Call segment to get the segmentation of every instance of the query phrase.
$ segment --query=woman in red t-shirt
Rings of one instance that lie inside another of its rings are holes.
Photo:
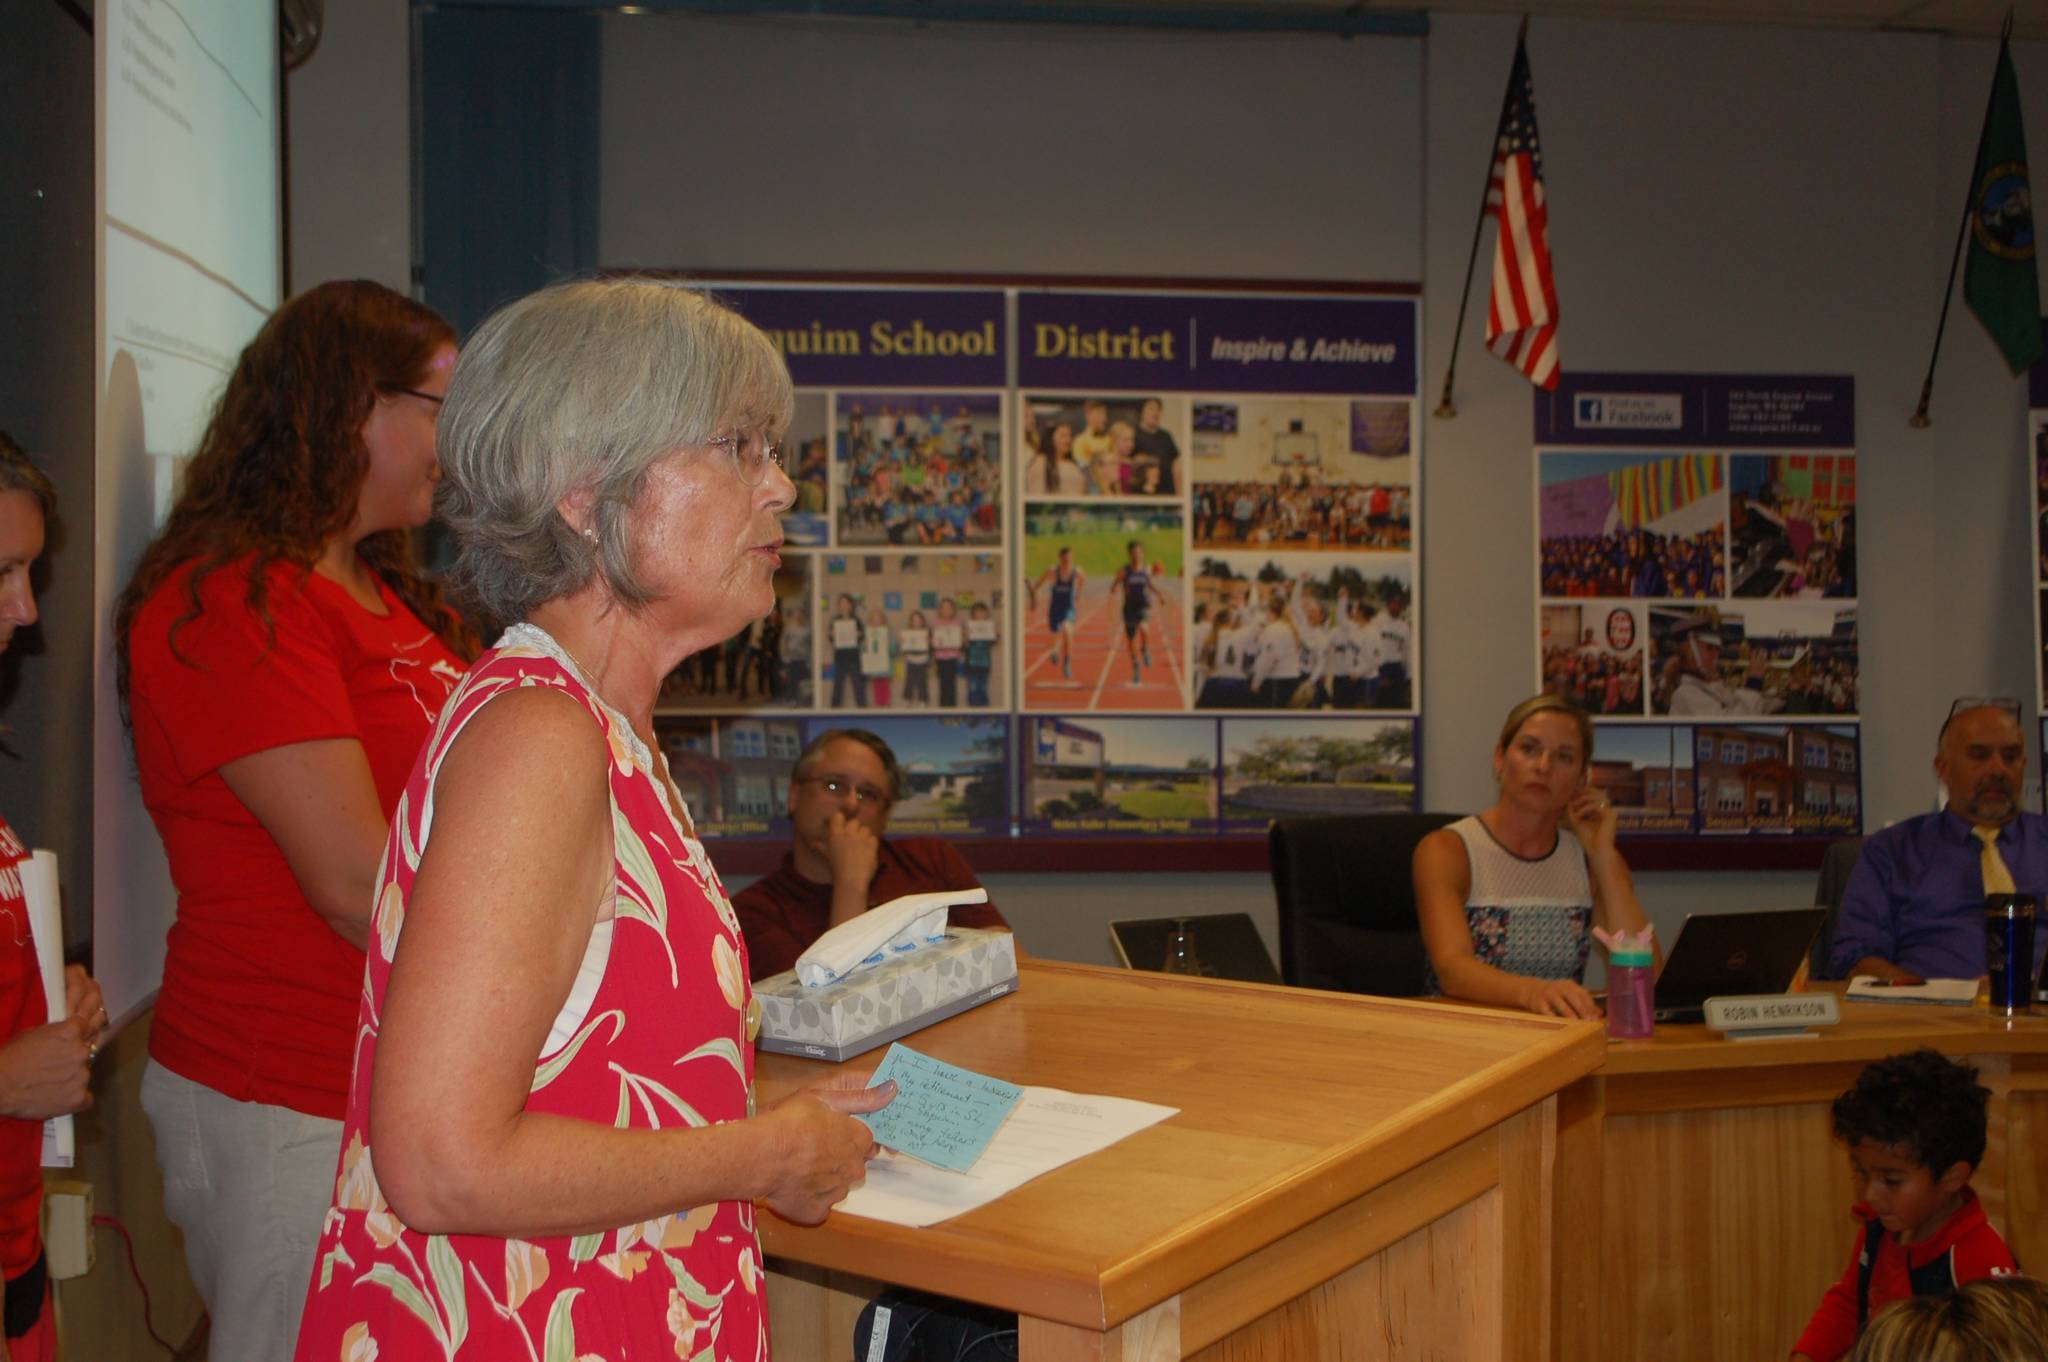
[[[0,1338],[0,1361],[47,1362],[55,1356],[56,1336],[39,1231],[43,1121],[90,1106],[89,1072],[107,1017],[97,984],[77,965],[66,970],[66,1017],[50,1023],[19,868],[29,855],[4,819],[0,819],[0,1271],[5,1277],[4,1338]],[[7,649],[16,630],[38,619],[29,574],[45,543],[45,521],[55,505],[52,483],[4,432],[0,432],[0,653]]]
[[[116,605],[116,634],[141,793],[163,841],[178,894],[142,1088],[165,1178],[167,1211],[183,1231],[189,1267],[211,1314],[210,1355],[218,1362],[268,1362],[289,1355],[338,1152],[374,884],[389,819],[429,729],[473,650],[473,640],[414,563],[408,534],[430,518],[436,481],[435,422],[456,354],[452,330],[430,310],[372,282],[329,282],[286,302],[242,353],[184,477],[183,491]]]

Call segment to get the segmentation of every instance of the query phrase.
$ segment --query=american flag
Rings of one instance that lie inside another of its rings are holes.
[[[1545,390],[1556,388],[1559,371],[1556,335],[1558,309],[1551,258],[1547,240],[1547,211],[1531,79],[1524,45],[1519,39],[1499,124],[1486,201],[1486,212],[1498,221],[1487,329],[1487,347]]]

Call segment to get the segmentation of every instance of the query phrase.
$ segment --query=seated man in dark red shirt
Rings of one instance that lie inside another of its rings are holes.
[[[948,842],[935,838],[884,839],[891,809],[902,791],[903,773],[893,752],[879,736],[863,729],[830,729],[813,739],[798,757],[788,797],[794,843],[778,869],[733,897],[746,942],[752,978],[760,979],[793,968],[798,957],[824,932],[873,907],[907,894],[977,887],[980,883],[962,856]],[[1009,929],[993,903],[953,907],[948,914],[951,926]]]

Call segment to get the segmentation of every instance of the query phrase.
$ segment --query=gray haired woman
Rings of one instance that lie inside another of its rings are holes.
[[[794,498],[775,446],[793,408],[787,371],[765,335],[708,297],[670,281],[636,278],[559,285],[510,305],[483,324],[456,365],[440,424],[441,510],[459,540],[454,583],[507,629],[447,703],[393,821],[373,926],[343,1150],[296,1355],[484,1357],[551,1355],[766,1357],[766,1308],[753,1202],[796,1221],[817,1222],[861,1177],[874,1140],[857,1119],[893,1093],[820,1087],[752,1112],[754,1008],[740,929],[654,739],[650,714],[662,679],[686,656],[723,641],[772,609],[783,513]]]

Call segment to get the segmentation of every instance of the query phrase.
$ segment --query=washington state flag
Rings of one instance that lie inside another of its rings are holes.
[[[2015,376],[2027,370],[2042,354],[2039,289],[2036,260],[2036,225],[2032,210],[2021,110],[2015,73],[2007,45],[2002,42],[1973,174],[1969,242],[1964,282],[1966,300],[1998,346]]]

